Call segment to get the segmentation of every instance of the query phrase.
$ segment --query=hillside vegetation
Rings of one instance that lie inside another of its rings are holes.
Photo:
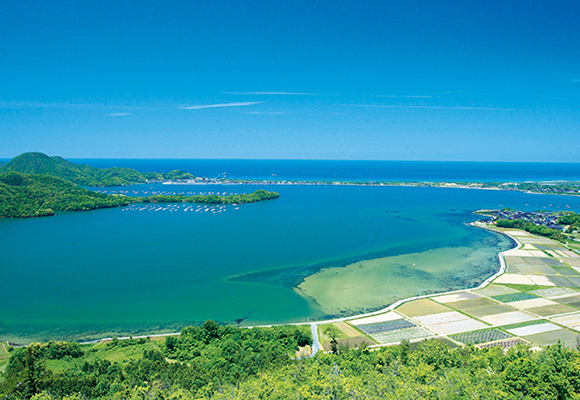
[[[144,183],[150,180],[168,180],[191,179],[194,175],[181,171],[177,170],[162,174],[163,173],[150,172],[142,173],[130,168],[109,168],[103,169],[85,165],[77,165],[57,156],[51,157],[39,152],[22,153],[6,164],[0,166],[0,174],[12,171],[29,174],[43,174],[63,179],[74,183],[78,185],[99,187],[112,186],[119,186],[140,183]]]
[[[13,171],[0,175],[0,218],[24,218],[54,215],[54,211],[86,211],[94,209],[123,206],[135,203],[170,203],[180,202],[214,204],[239,204],[255,202],[279,198],[279,193],[260,190],[247,194],[223,196],[215,195],[130,197],[121,195],[109,195],[91,191],[59,178],[46,175],[25,174]]]
[[[133,203],[133,199],[125,196],[115,196],[94,192],[77,186],[64,180],[52,176],[24,174],[17,172],[10,172],[0,176],[0,218],[21,218],[53,215],[55,211],[84,211],[99,208],[123,206]]]
[[[186,327],[179,337],[170,336],[163,340],[133,339],[81,346],[74,343],[50,342],[13,350],[0,381],[0,397],[19,399],[192,399],[448,399],[576,399],[580,393],[580,352],[556,344],[536,352],[525,346],[515,346],[504,353],[500,347],[478,349],[472,346],[452,349],[435,340],[423,341],[414,351],[408,343],[374,350],[340,348],[334,353],[318,354],[311,359],[294,360],[296,348],[311,342],[308,326],[296,327],[288,326],[246,329],[220,326],[208,320],[202,327]]]

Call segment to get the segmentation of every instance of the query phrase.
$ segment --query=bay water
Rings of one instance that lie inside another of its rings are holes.
[[[63,212],[54,217],[19,220],[0,220],[0,239],[2,250],[0,265],[0,339],[20,342],[49,339],[87,340],[105,336],[133,335],[175,331],[188,324],[199,324],[210,318],[223,323],[246,325],[298,322],[363,312],[390,304],[399,296],[428,293],[476,285],[498,270],[497,253],[514,245],[508,238],[466,225],[479,217],[472,213],[476,209],[509,207],[525,210],[543,209],[580,211],[580,198],[486,190],[400,187],[272,185],[175,185],[147,184],[121,188],[98,189],[109,191],[184,193],[234,193],[251,192],[259,188],[280,192],[281,198],[271,201],[197,211],[198,206],[185,204],[160,207],[133,206],[84,212]],[[386,264],[379,278],[385,280],[378,295],[359,303],[356,298],[339,309],[324,301],[315,301],[317,291],[324,292],[324,279],[308,287],[308,291],[297,289],[304,279],[365,260],[391,259],[407,254],[434,267]],[[217,175],[225,172],[231,177],[255,177],[265,175],[272,168],[264,168],[251,174],[229,173],[221,165],[215,169]],[[162,171],[159,160],[140,161],[132,165],[143,171]],[[309,178],[328,176],[330,172],[310,171]],[[180,168],[199,176],[195,170],[177,165],[168,169]],[[568,170],[567,174],[549,176],[558,179],[576,174]],[[112,160],[105,160],[116,166],[130,166]],[[95,160],[95,166],[104,166],[102,161]]]

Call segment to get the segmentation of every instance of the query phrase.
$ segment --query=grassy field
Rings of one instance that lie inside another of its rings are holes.
[[[375,340],[374,340],[346,322],[338,322],[334,323],[330,323],[321,325],[318,326],[319,339],[325,351],[330,351],[330,342],[333,336],[337,339],[338,345],[344,345],[353,348],[360,347],[364,342],[368,345],[376,344]]]
[[[125,363],[131,360],[135,360],[143,357],[143,353],[148,350],[159,349],[164,345],[165,341],[163,340],[147,340],[142,343],[131,345],[121,345],[113,346],[108,342],[103,342],[96,344],[81,345],[81,348],[86,355],[78,359],[71,358],[58,360],[47,360],[47,367],[55,372],[62,371],[73,366],[86,361],[91,362],[99,360],[107,360],[113,362]]]

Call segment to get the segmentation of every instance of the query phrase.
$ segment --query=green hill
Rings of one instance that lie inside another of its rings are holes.
[[[47,175],[32,175],[11,171],[0,176],[0,218],[22,218],[53,215],[55,211],[76,211],[127,205],[135,201],[129,197],[108,195],[91,191],[77,186],[62,179]]]
[[[118,195],[109,195],[88,190],[65,180],[48,175],[36,174],[28,174],[11,171],[0,175],[0,218],[25,218],[54,215],[54,211],[84,211],[101,208],[123,206],[134,203],[192,203],[215,204],[241,204],[275,199],[279,197],[279,193],[260,190],[247,194],[222,196],[214,195],[130,197]]]
[[[188,179],[193,178],[193,175],[182,171],[174,171],[164,174],[152,172],[142,173],[130,168],[109,168],[103,169],[85,165],[77,165],[57,156],[51,157],[39,152],[33,152],[29,153],[24,153],[16,157],[9,162],[0,166],[0,174],[12,171],[29,174],[41,174],[48,175],[66,180],[79,185],[88,186],[120,186],[139,183],[144,183],[150,180],[165,180]]]

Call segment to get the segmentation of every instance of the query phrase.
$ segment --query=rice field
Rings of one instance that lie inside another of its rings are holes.
[[[440,296],[432,298],[432,300],[434,300],[438,302],[443,304],[451,302],[464,300],[477,299],[481,297],[473,293],[467,292],[464,293],[452,294],[448,295]]]
[[[350,320],[349,323],[356,326],[358,325],[375,323],[394,320],[403,318],[402,316],[394,312],[389,312],[382,314],[376,315],[369,317],[354,320]]]
[[[540,333],[527,336],[523,337],[527,340],[538,345],[550,345],[555,344],[559,341],[571,347],[575,347],[577,339],[580,338],[579,334],[575,332],[571,331],[567,329],[561,329],[555,331]]]
[[[576,311],[578,311],[578,309],[566,305],[560,304],[556,304],[558,305],[553,305],[541,307],[535,309],[531,309],[530,311],[539,315],[543,317],[547,317],[560,314],[569,313]]]
[[[490,328],[492,329],[487,329],[456,334],[448,336],[452,339],[465,344],[475,344],[486,343],[504,339],[512,338],[512,336],[495,328]]]
[[[491,300],[481,298],[483,299],[461,301],[459,302],[448,303],[449,306],[465,313],[479,318],[495,314],[499,314],[514,311],[514,309],[510,307],[496,302]]]
[[[393,343],[398,342],[405,340],[410,340],[424,338],[429,337],[434,335],[426,330],[420,327],[413,327],[411,328],[401,329],[392,331],[384,332],[372,335],[373,338],[383,344]]]
[[[573,296],[561,297],[557,298],[558,303],[559,302],[573,307],[580,308],[580,295],[571,295]]]
[[[514,335],[518,336],[522,336],[522,337],[541,333],[554,331],[561,330],[561,327],[551,323],[542,324],[524,327],[508,330],[508,332]]]
[[[520,338],[510,338],[512,339],[507,339],[505,340],[477,345],[478,348],[488,348],[499,347],[505,350],[520,344],[528,344],[528,342]]]
[[[532,294],[522,292],[518,292],[516,293],[507,294],[492,296],[492,298],[499,301],[503,303],[507,303],[517,301],[532,299],[538,298],[539,297]]]
[[[493,283],[489,285],[486,288],[475,291],[477,293],[481,295],[491,297],[499,295],[509,294],[514,293],[518,293],[519,291],[515,289],[506,286]]]
[[[421,299],[419,300],[411,301],[403,304],[397,308],[397,312],[412,317],[440,313],[451,311],[450,309],[444,306],[429,299]]]
[[[577,286],[564,276],[548,276],[549,280],[554,283],[556,287],[577,287]]]
[[[395,320],[376,323],[370,324],[357,325],[358,329],[359,329],[367,334],[372,335],[379,333],[408,328],[415,327],[415,324],[403,318]]]
[[[556,272],[562,275],[569,276],[580,276],[580,274],[576,271],[573,269],[569,267],[563,267],[555,266],[553,267],[552,267]]]
[[[487,325],[477,320],[465,317],[465,319],[444,323],[434,325],[430,325],[429,328],[442,334],[448,334],[474,330],[487,328]]]
[[[503,326],[501,326],[501,329],[507,330],[520,328],[530,326],[547,323],[550,321],[543,319],[536,319],[538,320],[533,320],[516,323]]]
[[[551,288],[547,289],[542,289],[536,290],[529,292],[537,296],[548,298],[564,295],[569,294],[576,294],[580,293],[576,290],[571,288]]]
[[[535,345],[553,344],[560,340],[570,347],[580,335],[569,329],[563,329],[559,324],[580,329],[580,254],[576,260],[566,258],[568,251],[560,245],[549,240],[525,235],[517,237],[525,246],[504,256],[508,271],[483,289],[434,296],[405,303],[392,312],[351,321],[360,330],[382,344],[386,344],[441,335],[464,344],[474,344],[480,347],[500,347],[506,349],[529,341]],[[548,257],[545,252],[555,253],[557,257]],[[575,261],[574,267],[569,266],[567,260]],[[561,262],[558,258],[563,258],[566,263]],[[548,320],[543,317],[555,317]],[[404,318],[409,317],[413,322]]]
[[[530,320],[535,319],[535,317],[529,314],[519,311],[514,311],[505,313],[486,316],[479,318],[489,324],[495,326],[501,326],[512,323],[517,323]]]
[[[533,298],[531,299],[512,302],[511,301],[510,305],[516,308],[525,310],[548,306],[558,305],[559,304],[549,299],[539,298]]]

